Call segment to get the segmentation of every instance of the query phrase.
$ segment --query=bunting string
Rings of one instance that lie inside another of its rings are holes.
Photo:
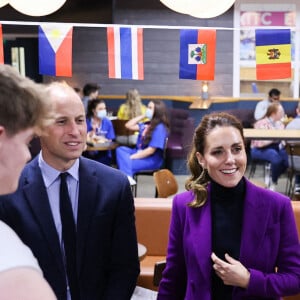
[[[197,26],[181,26],[159,25],[143,25],[135,24],[137,25],[127,24],[109,24],[87,23],[79,23],[57,22],[39,22],[17,21],[0,21],[1,25],[15,25],[28,26],[55,25],[60,26],[63,24],[74,27],[100,28],[114,27],[127,27],[149,29],[158,29],[177,30],[186,29],[195,30],[212,29],[216,30],[235,31],[247,30],[264,29],[289,29],[292,31],[300,31],[300,26],[299,28],[295,27],[281,26],[254,26],[234,28],[232,27],[219,27]]]

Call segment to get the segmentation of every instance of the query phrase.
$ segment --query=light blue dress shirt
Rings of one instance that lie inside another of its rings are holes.
[[[59,237],[60,245],[62,253],[64,252],[63,246],[62,235],[62,227],[60,215],[59,197],[60,191],[60,175],[61,171],[56,170],[45,162],[42,156],[42,151],[41,151],[38,158],[39,167],[40,167],[43,179],[46,189],[53,218],[57,232]],[[79,159],[77,159],[71,168],[65,171],[69,173],[70,176],[67,177],[67,184],[73,212],[75,224],[77,224],[78,203],[79,187]],[[69,293],[69,287],[67,291],[68,300],[71,300],[70,291]]]

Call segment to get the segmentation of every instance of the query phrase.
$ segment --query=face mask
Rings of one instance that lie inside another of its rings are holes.
[[[152,119],[153,115],[153,110],[148,108],[147,108],[145,113],[146,119],[147,117],[150,121]]]
[[[102,119],[106,117],[107,116],[107,112],[105,108],[104,110],[101,110],[97,112],[97,117],[100,119]]]

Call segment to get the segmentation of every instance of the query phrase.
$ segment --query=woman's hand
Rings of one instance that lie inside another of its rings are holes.
[[[217,275],[221,278],[225,285],[229,285],[242,287],[243,288],[247,288],[250,280],[250,274],[248,270],[238,261],[236,260],[226,253],[225,256],[226,261],[223,260],[218,257],[213,253],[212,252],[211,258],[213,262],[213,267]]]

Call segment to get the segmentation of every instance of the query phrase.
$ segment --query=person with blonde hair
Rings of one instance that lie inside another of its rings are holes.
[[[145,115],[147,107],[143,104],[142,103],[140,95],[137,89],[130,89],[126,94],[126,102],[120,106],[119,110],[118,111],[117,116],[119,120],[130,120],[135,118],[141,115]],[[138,131],[137,131],[132,134],[128,136],[121,135],[117,135],[116,137],[116,141],[122,145],[132,146],[136,145],[138,136]],[[149,119],[145,118],[141,121],[145,122]]]
[[[33,81],[21,75],[12,67],[8,65],[0,65],[0,195],[12,193],[17,189],[19,177],[26,163],[31,157],[28,145],[35,134],[41,134],[46,126],[51,123],[52,117],[51,115],[52,107],[47,98],[48,98],[43,85],[34,83]],[[50,287],[44,278],[41,270],[36,259],[29,248],[25,245],[11,228],[0,220],[0,298],[12,300],[41,300],[39,299],[49,300],[56,299]]]
[[[121,105],[118,111],[117,115],[118,119],[127,120],[129,120],[141,115],[144,115],[146,111],[147,107],[143,104],[142,103],[140,95],[137,89],[130,89],[126,94],[126,99],[125,103]]]

